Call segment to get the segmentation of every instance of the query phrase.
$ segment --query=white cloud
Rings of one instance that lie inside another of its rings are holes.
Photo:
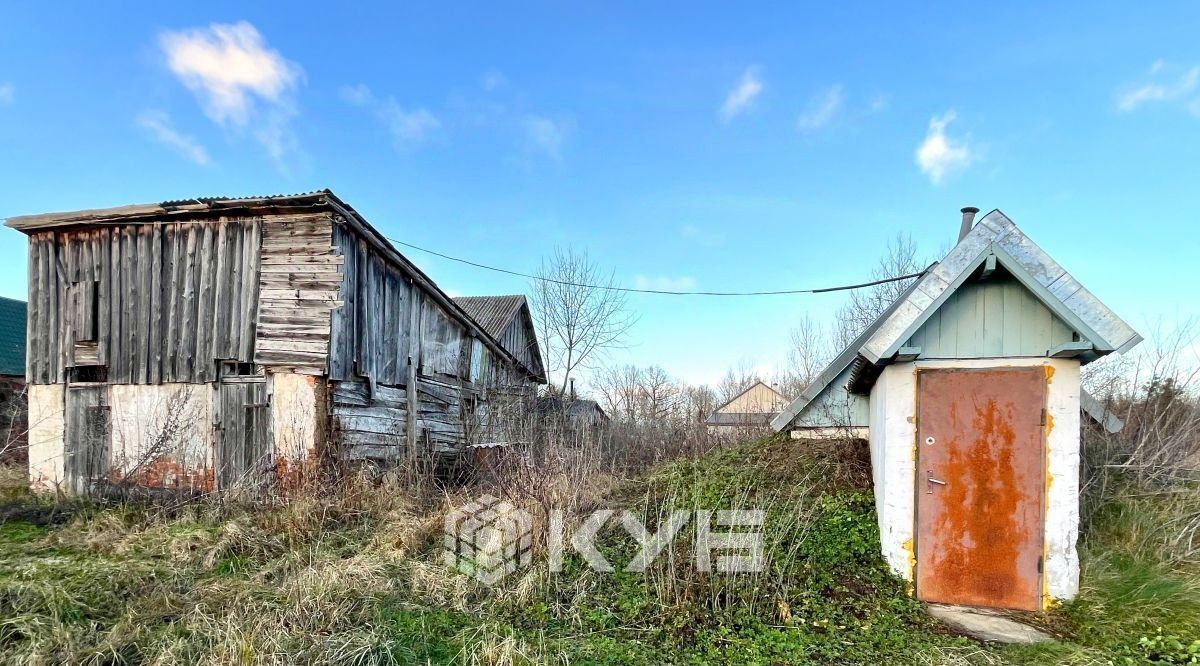
[[[490,69],[484,75],[481,80],[481,86],[486,91],[491,92],[507,86],[508,81],[504,74],[498,70],[494,69]]]
[[[135,119],[138,125],[149,132],[154,139],[196,164],[203,166],[210,163],[210,158],[205,148],[192,137],[181,133],[175,129],[170,118],[165,112],[154,110],[146,110]]]
[[[680,232],[681,236],[700,245],[708,247],[716,247],[724,244],[724,236],[720,233],[701,228],[692,224],[686,224],[681,227]]]
[[[220,126],[249,130],[283,169],[285,155],[297,150],[296,140],[290,128],[290,119],[296,114],[293,93],[305,76],[300,66],[284,58],[279,52],[269,48],[255,27],[245,21],[232,24],[212,24],[206,28],[163,32],[158,40],[167,58],[167,66],[178,79],[199,98],[206,114]]]
[[[420,142],[431,132],[440,127],[440,121],[431,113],[423,108],[408,110],[401,107],[393,100],[389,99],[385,102],[380,111],[391,133],[398,143]]]
[[[529,116],[524,119],[525,136],[527,148],[533,151],[540,152],[555,160],[561,159],[561,148],[571,128],[571,123],[564,121],[558,121],[542,116]]]
[[[1196,95],[1200,83],[1200,66],[1185,68],[1175,67],[1159,59],[1149,69],[1149,76],[1152,80],[1130,88],[1118,95],[1117,106],[1119,111],[1129,113],[1148,103],[1184,101],[1192,113],[1200,115],[1200,95]]]
[[[869,114],[877,113],[885,110],[890,105],[890,98],[888,95],[880,93],[875,95],[868,101],[867,112]]]
[[[946,134],[947,125],[956,119],[956,112],[952,109],[939,116],[935,116],[931,118],[926,136],[915,152],[915,159],[922,172],[926,174],[934,184],[940,184],[949,173],[961,170],[977,159],[977,155],[973,152],[966,139],[956,140]]]
[[[634,281],[634,285],[635,289],[665,291],[689,291],[694,289],[696,285],[695,278],[688,276],[658,276],[636,275]]]
[[[800,115],[797,122],[799,129],[803,131],[814,131],[825,127],[835,119],[842,108],[844,97],[844,91],[842,85],[836,84],[826,90],[814,96],[805,112]]]
[[[15,87],[10,83],[0,83],[0,106],[4,106],[12,104],[15,98]]]
[[[437,117],[424,108],[409,109],[401,106],[394,98],[378,99],[365,84],[342,86],[339,90],[339,97],[348,103],[357,107],[368,108],[382,121],[395,140],[397,147],[419,142],[427,138],[429,134],[438,129],[442,125]]]
[[[373,101],[373,95],[369,88],[363,84],[355,85],[344,85],[339,88],[338,93],[341,99],[355,106],[365,106]]]
[[[727,96],[719,111],[719,115],[724,122],[728,122],[741,113],[749,109],[764,88],[757,66],[751,66],[745,70],[737,83]]]

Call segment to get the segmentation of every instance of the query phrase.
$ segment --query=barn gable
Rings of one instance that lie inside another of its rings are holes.
[[[1084,364],[1111,352],[1128,350],[1142,338],[1013,224],[1004,214],[996,209],[983,218],[941,261],[931,266],[886,310],[851,343],[804,391],[771,422],[776,432],[789,428],[867,427],[869,402],[866,395],[882,368],[894,362],[927,359],[1013,357],[1076,357]],[[1109,417],[1089,408],[1088,413],[1111,429],[1115,425]],[[1095,400],[1085,400],[1085,406],[1095,406]]]
[[[531,312],[526,298],[522,295],[456,297],[454,301],[476,321],[523,365],[528,373],[542,383],[546,382],[546,376]]]

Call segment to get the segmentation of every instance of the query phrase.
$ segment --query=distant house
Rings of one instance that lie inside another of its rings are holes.
[[[537,402],[538,410],[541,415],[563,418],[571,427],[597,429],[609,424],[610,418],[595,400],[576,398],[565,398],[557,396],[541,396]]]
[[[771,424],[800,438],[853,435],[868,438],[883,556],[898,575],[913,583],[917,598],[929,602],[1036,610],[1077,595],[1079,570],[1076,542],[1079,526],[1080,411],[1113,431],[1122,425],[1080,388],[1082,365],[1139,344],[1141,337],[997,209],[975,223],[976,208],[964,208],[959,242],[942,260],[929,267],[812,382]],[[1083,235],[1078,242],[1097,243],[1103,236]]]
[[[25,358],[27,309],[26,302],[0,297],[0,463],[22,465],[26,464],[27,405],[25,399]]]
[[[731,433],[751,429],[766,428],[783,407],[788,403],[788,399],[777,390],[761,381],[756,381],[722,405],[716,408],[705,422],[713,433]]]
[[[112,482],[206,491],[272,479],[293,479],[317,457],[386,463],[410,454],[465,455],[467,446],[489,428],[488,403],[494,396],[533,395],[546,378],[524,304],[514,304],[511,327],[483,326],[349,205],[327,190],[303,194],[239,198],[208,198],[9,218],[6,224],[28,235],[30,318],[28,373],[30,403],[30,483],[37,489],[63,488],[83,493]]]

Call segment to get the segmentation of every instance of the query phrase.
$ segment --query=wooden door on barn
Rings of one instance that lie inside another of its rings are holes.
[[[1043,537],[1045,378],[1041,367],[1015,368],[921,370],[918,375],[916,590],[919,599],[929,602],[1031,610],[1040,610]]]
[[[256,487],[269,480],[274,467],[273,450],[270,439],[270,415],[266,382],[260,378],[223,379],[218,385],[219,419],[217,430],[215,458],[218,488],[225,490],[238,486],[247,488]]]
[[[107,403],[107,386],[99,385],[69,386],[66,391],[64,467],[65,480],[71,492],[77,495],[91,494],[98,484],[106,481],[111,463],[111,436],[110,409]]]

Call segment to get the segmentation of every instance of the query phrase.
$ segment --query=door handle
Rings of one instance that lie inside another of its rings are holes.
[[[927,470],[927,486],[928,484],[927,494],[933,494],[932,485],[936,484],[937,485],[946,486],[947,482],[943,480],[937,479],[932,476],[931,470]]]

